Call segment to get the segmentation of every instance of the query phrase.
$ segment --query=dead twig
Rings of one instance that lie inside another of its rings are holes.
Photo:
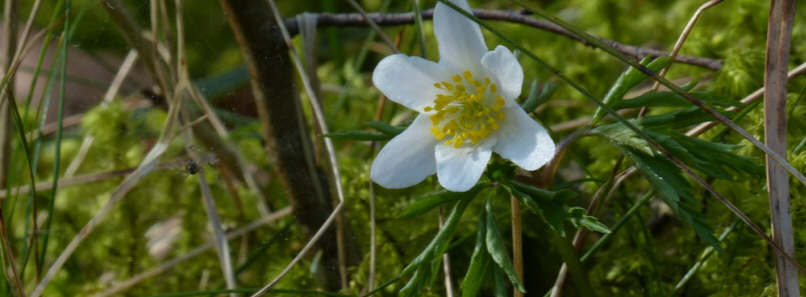
[[[473,14],[481,19],[509,22],[536,28],[563,36],[593,48],[597,48],[597,46],[579,37],[565,29],[552,23],[536,19],[519,11],[472,9]],[[369,25],[361,13],[319,13],[315,15],[317,19],[317,26],[321,27],[336,26],[344,27],[349,26],[357,26],[361,27]],[[647,56],[655,57],[670,56],[670,53],[660,50],[624,44],[600,37],[595,38],[624,54],[637,59],[641,59]],[[414,12],[407,13],[368,13],[367,15],[377,26],[393,26],[414,24],[416,17]],[[723,61],[709,58],[680,55],[674,59],[680,63],[703,67],[713,70],[718,70],[722,68]],[[296,19],[292,17],[284,21],[291,36],[298,34],[299,30]],[[422,10],[422,18],[428,20],[433,18],[434,9]]]

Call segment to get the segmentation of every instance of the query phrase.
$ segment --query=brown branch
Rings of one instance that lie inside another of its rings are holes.
[[[536,28],[563,36],[593,48],[597,47],[577,36],[571,32],[549,22],[540,20],[518,11],[495,10],[473,9],[474,15],[481,19],[507,22],[520,24]],[[316,13],[317,27],[364,27],[368,26],[366,21],[360,13]],[[600,37],[596,37],[605,44],[628,56],[641,59],[647,56],[655,57],[672,55],[671,53],[660,50],[618,43],[618,42]],[[369,18],[379,26],[393,26],[414,24],[416,15],[412,12],[407,13],[368,13]],[[708,58],[683,55],[679,55],[675,58],[675,62],[703,67],[713,70],[720,70],[723,64],[721,60]],[[294,35],[298,34],[299,28],[295,17],[284,20],[290,34]],[[433,9],[422,11],[422,19],[433,19]]]
[[[289,199],[294,215],[303,231],[310,238],[315,236],[319,228],[325,223],[333,209],[330,194],[327,190],[327,181],[322,168],[316,165],[308,128],[303,115],[296,90],[292,62],[289,56],[289,47],[274,20],[268,2],[264,0],[220,0],[242,52],[248,70],[267,149],[270,153],[273,166]],[[339,290],[341,277],[338,268],[338,259],[335,227],[326,228],[323,239],[316,244],[323,252],[323,266],[319,271],[319,278],[323,287],[330,291]]]

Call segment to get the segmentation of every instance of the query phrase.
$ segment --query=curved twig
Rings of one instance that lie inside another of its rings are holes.
[[[536,19],[519,11],[472,9],[473,14],[480,19],[501,21],[520,24],[536,28],[563,36],[593,48],[598,48],[598,46],[553,23]],[[361,13],[316,13],[317,26],[322,27],[336,26],[341,27],[364,27],[369,25]],[[600,41],[624,54],[637,59],[641,59],[647,56],[657,57],[662,56],[671,56],[671,53],[660,50],[619,43],[615,41],[599,37],[595,37]],[[379,26],[393,26],[414,24],[416,16],[414,12],[407,13],[367,13],[368,17]],[[675,56],[675,62],[703,67],[713,70],[720,70],[723,64],[721,60],[683,55]],[[290,35],[293,36],[299,33],[299,29],[295,16],[284,21]],[[433,17],[434,9],[422,10],[422,19],[430,21]]]

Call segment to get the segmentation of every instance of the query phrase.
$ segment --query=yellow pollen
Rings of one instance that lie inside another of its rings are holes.
[[[476,145],[491,134],[495,130],[499,129],[499,124],[507,118],[501,111],[505,103],[502,97],[497,93],[498,89],[496,85],[491,83],[490,78],[486,77],[482,80],[474,80],[472,72],[466,69],[463,73],[451,76],[451,82],[445,81],[438,82],[433,85],[442,92],[433,99],[433,104],[424,108],[424,111],[430,113],[429,118],[433,126],[430,130],[431,134],[439,141],[444,141],[444,145],[459,148],[465,145]]]

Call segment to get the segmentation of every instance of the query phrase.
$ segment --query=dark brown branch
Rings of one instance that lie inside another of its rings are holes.
[[[308,237],[312,237],[332,212],[332,200],[327,189],[326,176],[320,167],[315,164],[309,130],[302,114],[296,89],[292,63],[288,53],[288,46],[285,42],[279,28],[274,21],[267,0],[220,0],[237,41],[240,46],[248,71],[266,144],[275,170],[287,195],[297,222]],[[335,228],[331,226],[317,245],[323,252],[322,267],[319,271],[319,277],[323,287],[330,291],[340,290],[340,273],[338,267],[338,259]]]
[[[590,47],[596,48],[596,46],[566,30],[550,22],[539,20],[518,11],[473,9],[474,15],[483,20],[494,20],[520,24],[540,29],[566,37]],[[364,27],[368,25],[360,13],[314,13],[317,17],[317,26],[322,27],[336,26],[341,27]],[[620,43],[605,38],[597,37],[601,41],[626,55],[639,59],[646,57],[670,56],[670,52]],[[415,14],[411,13],[368,13],[369,17],[379,26],[393,26],[414,24]],[[675,58],[675,62],[703,67],[713,70],[720,70],[723,64],[721,60],[683,55],[679,55]],[[295,17],[285,19],[286,25],[290,34],[295,36],[300,31]],[[433,9],[422,11],[422,19],[433,19]]]

